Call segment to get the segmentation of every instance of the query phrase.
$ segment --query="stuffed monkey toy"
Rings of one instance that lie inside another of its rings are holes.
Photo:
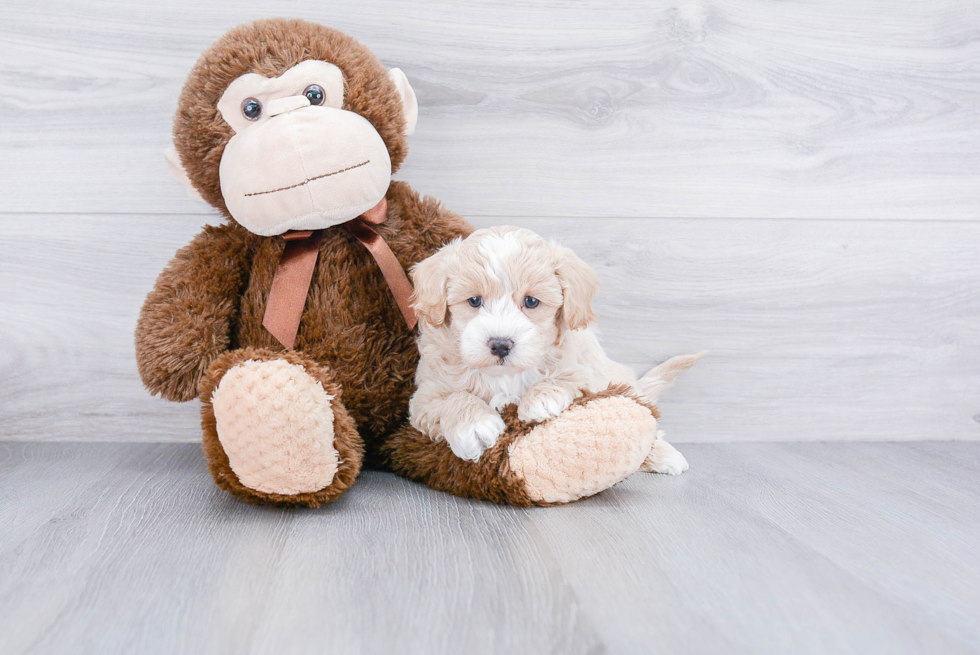
[[[145,386],[170,401],[202,400],[203,448],[216,484],[247,502],[317,506],[340,496],[353,484],[363,466],[389,470],[448,493],[522,506],[570,502],[603,491],[640,468],[655,439],[657,410],[621,387],[583,396],[557,418],[538,424],[521,424],[512,406],[504,412],[508,430],[476,463],[457,458],[445,443],[435,441],[408,426],[407,408],[418,358],[407,270],[449,241],[473,231],[465,220],[391,177],[404,160],[417,116],[416,96],[401,70],[387,70],[367,48],[336,30],[300,20],[262,20],[232,29],[201,56],[183,87],[174,124],[174,149],[167,155],[172,171],[193,195],[210,204],[227,219],[220,227],[207,227],[175,255],[144,302],[136,330],[137,364]]]

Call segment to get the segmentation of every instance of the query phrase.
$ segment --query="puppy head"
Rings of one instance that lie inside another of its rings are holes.
[[[457,239],[412,269],[415,291],[412,300],[423,331],[435,329],[450,331],[463,364],[502,374],[518,372],[541,365],[551,347],[558,342],[562,330],[584,328],[595,318],[590,304],[598,283],[596,274],[570,250],[548,242],[528,230],[510,227],[498,227],[476,231],[464,240]]]

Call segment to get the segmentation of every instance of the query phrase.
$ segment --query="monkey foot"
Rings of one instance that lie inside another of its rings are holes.
[[[236,351],[233,357],[213,366],[208,381],[216,382],[202,410],[205,414],[205,446],[217,482],[237,495],[256,502],[280,502],[315,506],[345,490],[358,472],[347,471],[343,481],[337,479],[342,466],[354,464],[358,470],[363,448],[339,400],[339,388],[322,379],[326,372],[293,353],[270,356],[260,352]],[[345,450],[354,450],[353,457],[346,457],[340,450],[352,436],[356,443],[347,443]],[[214,427],[213,439],[208,443],[210,420]]]
[[[614,387],[602,392],[586,393],[556,418],[540,423],[527,423],[519,420],[517,405],[506,406],[501,414],[507,428],[496,443],[485,451],[478,461],[463,460],[456,456],[445,441],[435,441],[407,424],[382,446],[387,466],[395,472],[439,490],[462,496],[521,506],[569,503],[603,491],[640,469],[651,450],[657,431],[657,409],[635,398],[626,387]]]
[[[535,504],[567,503],[598,493],[621,481],[639,469],[650,451],[656,437],[657,423],[651,409],[628,396],[614,395],[606,397],[599,397],[576,404],[554,419],[535,427],[522,438],[512,443],[509,448],[509,465],[512,473],[523,480],[527,494]]]
[[[331,398],[319,383],[307,374],[302,366],[279,360],[267,361],[246,361],[230,369],[221,380],[212,398],[219,439],[227,454],[231,468],[243,484],[258,491],[282,494],[294,494],[318,490],[330,484],[338,468],[339,454],[333,446],[333,412],[330,404]]]

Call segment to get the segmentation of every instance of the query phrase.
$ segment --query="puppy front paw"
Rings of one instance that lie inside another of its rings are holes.
[[[556,417],[569,407],[574,398],[573,394],[565,388],[554,384],[539,384],[531,387],[525,395],[518,408],[518,418],[524,422],[538,422]]]
[[[494,445],[504,431],[506,426],[500,416],[494,413],[489,413],[474,421],[461,425],[451,432],[445,435],[446,440],[454,454],[461,459],[472,461],[478,461],[486,449]]]

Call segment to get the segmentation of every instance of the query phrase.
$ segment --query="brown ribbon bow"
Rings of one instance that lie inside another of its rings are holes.
[[[262,325],[287,349],[293,348],[315,267],[323,230],[310,231],[291,231],[281,235],[287,241],[274,276]],[[387,243],[369,224],[383,224],[387,219],[387,200],[383,199],[375,207],[345,224],[358,241],[367,248],[378,264],[410,329],[416,325],[417,319],[409,301],[413,288],[405,272]]]

